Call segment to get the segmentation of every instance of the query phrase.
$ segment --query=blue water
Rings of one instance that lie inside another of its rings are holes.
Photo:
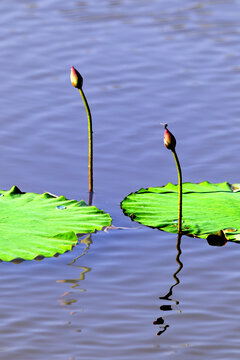
[[[205,240],[182,237],[181,254],[176,249],[176,236],[139,225],[123,215],[119,203],[126,195],[143,187],[163,185],[170,181],[177,183],[177,176],[172,155],[164,147],[162,122],[167,122],[177,139],[177,151],[182,164],[184,181],[239,182],[239,144],[240,24],[239,18],[240,2],[224,0],[193,1],[139,0],[96,0],[60,2],[56,0],[29,1],[1,0],[0,5],[1,20],[0,51],[0,103],[1,107],[0,150],[1,175],[0,188],[8,189],[15,184],[23,191],[42,193],[46,191],[78,200],[88,198],[88,148],[86,115],[79,94],[72,86],[69,79],[71,65],[75,66],[83,75],[85,92],[92,110],[94,134],[94,204],[111,214],[114,225],[129,228],[93,234],[71,251],[56,258],[28,262],[0,264],[0,320],[0,352],[3,359],[104,360],[187,359],[239,359],[240,348],[239,335],[240,321],[239,310],[240,278],[239,245],[231,243],[219,248],[209,246]]]

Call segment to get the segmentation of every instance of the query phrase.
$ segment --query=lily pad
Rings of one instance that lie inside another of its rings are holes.
[[[93,206],[89,206],[83,201],[69,200],[62,196],[57,197],[48,193],[41,194],[31,193],[22,193],[15,185],[8,191],[4,191],[0,190],[0,260],[5,261],[10,261],[16,259],[31,260],[37,257],[51,257],[57,254],[62,254],[76,245],[78,241],[77,234],[91,233],[111,224],[111,220],[110,216],[97,208]]]
[[[199,184],[195,184],[188,182],[183,184],[183,205],[182,228],[184,234],[196,237],[207,238],[212,234],[220,234],[226,237],[227,240],[240,241],[240,188],[239,184],[231,185],[228,182],[213,184],[206,181]],[[169,232],[173,233],[177,233],[178,214],[178,185],[174,185],[170,183],[162,187],[151,187],[147,189],[141,189],[135,193],[131,193],[122,201],[121,206],[125,214],[133,220],[145,225]]]

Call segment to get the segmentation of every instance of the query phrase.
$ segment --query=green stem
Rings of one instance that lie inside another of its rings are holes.
[[[172,150],[173,154],[177,168],[178,176],[178,190],[179,194],[178,205],[178,233],[179,237],[181,237],[182,231],[182,173],[181,168],[177,154],[175,150]]]
[[[81,95],[87,113],[88,123],[88,128],[89,146],[89,189],[89,193],[92,193],[93,191],[93,146],[92,133],[93,135],[92,126],[92,118],[89,106],[86,98],[84,93],[82,89],[79,89],[79,91]]]

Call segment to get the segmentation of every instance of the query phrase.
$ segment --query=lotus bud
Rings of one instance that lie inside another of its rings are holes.
[[[82,89],[83,81],[83,79],[80,73],[72,66],[71,68],[71,72],[70,76],[71,82],[73,86],[79,89]]]
[[[165,124],[164,142],[164,144],[168,150],[175,151],[176,144],[176,140],[174,136],[167,128],[167,124]]]

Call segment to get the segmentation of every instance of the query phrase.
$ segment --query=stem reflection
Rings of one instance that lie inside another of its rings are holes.
[[[178,275],[183,267],[183,263],[181,262],[180,257],[182,253],[181,248],[181,232],[178,234],[176,247],[177,251],[176,261],[178,265],[177,269],[173,275],[175,282],[170,288],[167,294],[164,296],[159,297],[159,299],[164,300],[170,301],[174,301],[177,306],[180,303],[176,300],[173,300],[171,297],[173,293],[173,288],[178,285],[180,281],[177,275]],[[160,316],[162,317],[157,318],[153,323],[155,325],[159,325],[160,329],[157,333],[156,335],[160,336],[160,335],[166,331],[169,326],[169,325],[164,323],[164,317]],[[163,311],[173,311],[172,306],[168,304],[166,304],[160,306],[160,310]]]

